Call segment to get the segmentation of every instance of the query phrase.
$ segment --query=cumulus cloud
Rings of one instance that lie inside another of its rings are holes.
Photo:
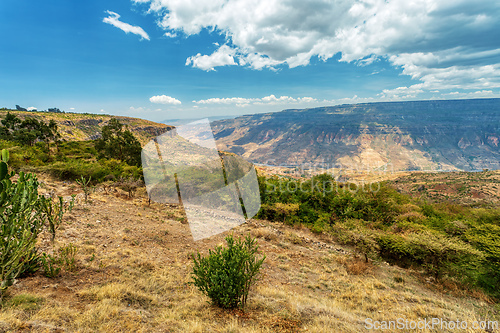
[[[446,98],[461,99],[485,98],[496,98],[500,97],[500,95],[498,92],[496,93],[491,90],[479,90],[481,91],[467,92],[460,92],[456,91],[448,93],[442,94],[442,96]]]
[[[416,98],[420,94],[424,92],[424,90],[422,90],[423,84],[418,84],[408,87],[400,87],[393,89],[384,89],[379,96],[384,100],[396,100],[409,99]]]
[[[290,104],[301,104],[314,103],[319,101],[315,98],[309,97],[294,98],[287,96],[283,96],[277,97],[274,95],[270,95],[260,98],[244,98],[240,97],[224,98],[213,98],[202,100],[197,101],[193,101],[193,103],[198,104],[216,104],[235,105],[239,107],[245,107],[251,105],[267,105]]]
[[[340,54],[340,61],[353,62],[361,66],[367,66],[380,59],[385,59],[411,77],[423,83],[420,89],[430,90],[459,88],[485,90],[500,87],[500,19],[500,2],[488,0],[469,1],[465,0],[314,0],[310,1],[296,0],[193,0],[189,1],[169,0],[133,0],[149,6],[149,11],[159,15],[158,25],[170,33],[181,33],[187,36],[198,34],[204,29],[218,33],[226,39],[226,43],[209,55],[198,54],[187,59],[186,64],[205,70],[212,70],[218,66],[234,65],[247,66],[254,69],[305,66],[315,57],[325,61]]]
[[[197,55],[187,58],[186,62],[186,66],[191,64],[193,68],[194,67],[199,68],[206,71],[211,71],[216,69],[213,68],[218,67],[232,65],[236,65],[234,58],[237,50],[233,49],[226,45],[222,45],[219,49],[210,55],[201,55],[199,52]]]
[[[170,38],[174,38],[178,36],[177,35],[176,33],[169,32],[167,32],[163,35]]]
[[[180,105],[181,103],[181,101],[175,98],[169,96],[163,95],[156,95],[158,96],[153,96],[149,99],[150,101],[151,102],[157,104],[163,104]]]
[[[114,12],[108,10],[106,12],[109,16],[103,19],[103,22],[114,26],[120,29],[126,33],[132,33],[138,35],[142,37],[142,39],[150,40],[149,36],[141,27],[137,26],[133,26],[127,23],[123,22],[119,20],[120,16],[120,15]]]

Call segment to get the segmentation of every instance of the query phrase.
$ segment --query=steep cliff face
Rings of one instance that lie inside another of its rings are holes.
[[[308,163],[320,165],[369,169],[380,168],[390,168],[396,170],[459,170],[500,169],[500,99],[402,102],[347,105],[300,110],[287,110],[275,113],[251,115],[213,123],[213,128],[220,149],[240,154],[255,162],[276,165],[297,165]]]
[[[173,127],[171,126],[137,118],[103,115],[88,114],[68,113],[29,112],[9,110],[0,110],[0,118],[4,118],[7,112],[14,114],[21,119],[29,117],[48,122],[53,119],[57,122],[59,131],[63,139],[72,141],[75,140],[93,140],[98,139],[101,135],[101,130],[103,126],[107,125],[110,119],[117,118],[123,124],[127,126],[143,145],[151,139],[167,131]]]

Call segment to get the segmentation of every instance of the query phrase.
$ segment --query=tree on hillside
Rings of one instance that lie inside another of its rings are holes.
[[[47,112],[58,113],[64,113],[66,112],[62,111],[58,108],[54,108],[56,107],[52,108],[48,108]]]
[[[128,129],[124,130],[124,125],[120,123],[117,119],[112,118],[107,125],[103,126],[101,139],[96,140],[95,147],[100,153],[101,157],[114,158],[125,162],[130,165],[141,166],[141,144]]]
[[[9,133],[15,130],[22,121],[15,115],[8,112],[5,118],[1,120],[2,125],[8,130],[9,130]]]
[[[48,126],[47,140],[47,144],[50,151],[50,141],[53,141],[56,145],[58,152],[59,150],[59,145],[61,137],[60,133],[58,131],[58,126],[56,121],[52,119],[49,123]]]
[[[19,119],[17,116],[8,112],[5,118],[1,120],[0,133],[0,139],[18,142],[27,145],[33,145],[38,141],[42,141],[46,143],[48,152],[50,155],[50,142],[53,141],[57,146],[60,138],[57,124],[54,120],[50,120],[49,124],[47,124],[43,121],[32,118],[27,118],[24,120]]]

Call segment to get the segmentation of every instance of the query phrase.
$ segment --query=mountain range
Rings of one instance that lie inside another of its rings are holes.
[[[282,166],[314,165],[329,168],[334,167],[370,170],[374,169],[443,171],[460,170],[472,171],[486,169],[500,169],[500,99],[473,99],[469,100],[444,100],[366,103],[304,109],[292,109],[271,113],[249,115],[212,122],[212,126],[219,150],[236,153],[255,163]]]

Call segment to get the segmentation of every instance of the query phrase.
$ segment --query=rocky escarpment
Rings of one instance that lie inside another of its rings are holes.
[[[254,162],[275,165],[289,165],[314,164],[319,166],[368,169],[385,168],[395,170],[463,170],[500,169],[500,99],[478,99],[472,100],[431,101],[379,103],[371,103],[299,110],[287,110],[280,112],[245,116],[234,119],[218,121],[213,124],[215,135],[220,149],[240,154]]]
[[[151,137],[155,137],[160,135],[164,133],[168,130],[172,128],[172,126],[163,126],[161,127],[157,126],[153,126],[149,125],[151,126],[138,126],[133,129],[137,133],[143,133],[144,136]]]

